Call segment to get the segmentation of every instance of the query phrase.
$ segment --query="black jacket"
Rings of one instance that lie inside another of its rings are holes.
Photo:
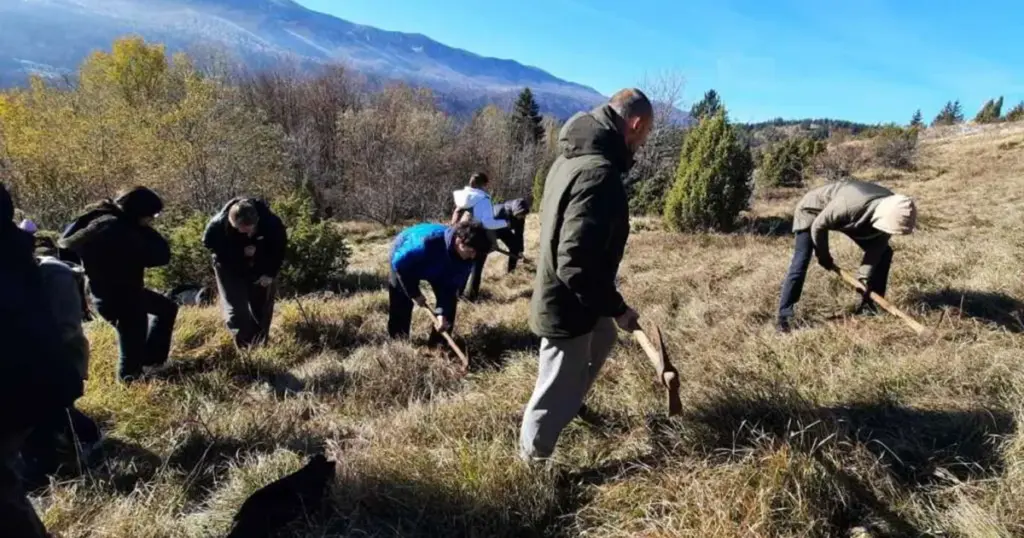
[[[130,304],[139,299],[144,288],[144,269],[166,265],[170,260],[170,247],[166,239],[153,229],[142,225],[135,219],[126,215],[116,204],[108,200],[98,204],[77,219],[64,233],[59,243],[60,247],[72,251],[80,257],[88,278],[90,291],[96,300],[109,303]]]
[[[616,278],[629,233],[628,203],[622,179],[632,166],[633,158],[621,131],[622,119],[608,106],[602,106],[590,112],[577,114],[562,129],[559,139],[560,154],[548,173],[542,200],[540,248],[537,273],[531,307],[530,326],[537,335],[548,338],[572,338],[592,331],[599,317],[614,317],[623,314],[627,307],[616,287]]]
[[[42,284],[41,274],[33,256],[33,241],[31,235],[17,229],[10,220],[10,202],[6,192],[0,186],[0,345],[4,346],[0,358],[0,436],[23,430],[54,411],[71,405],[83,392],[82,380],[71,358],[61,344],[59,328],[49,308]]]
[[[529,211],[529,207],[522,197],[517,199],[509,200],[497,205],[494,209],[494,215],[496,219],[511,221],[521,216],[526,215]]]
[[[273,214],[265,202],[258,200],[253,200],[259,216],[256,232],[252,238],[237,231],[229,222],[228,215],[231,208],[246,198],[237,198],[232,200],[216,215],[208,222],[203,239],[204,245],[213,252],[214,261],[219,267],[239,276],[257,278],[261,276],[276,278],[283,264],[287,246],[287,231],[281,219]],[[244,255],[244,249],[248,246],[256,246],[255,255],[250,263]]]

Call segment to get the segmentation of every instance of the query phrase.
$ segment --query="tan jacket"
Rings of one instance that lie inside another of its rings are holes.
[[[860,270],[861,276],[866,277],[872,269],[873,263],[888,246],[889,235],[882,232],[873,227],[872,223],[874,212],[881,200],[894,194],[889,190],[877,184],[854,180],[842,180],[824,185],[807,193],[798,204],[794,215],[793,232],[809,231],[816,251],[820,254],[829,254],[828,231],[843,232],[865,250],[865,260]]]

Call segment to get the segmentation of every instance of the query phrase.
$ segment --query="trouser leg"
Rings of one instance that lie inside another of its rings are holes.
[[[796,233],[794,254],[781,290],[778,315],[779,319],[787,320],[793,317],[795,310],[795,306],[800,299],[810,261],[813,254],[813,245],[809,231],[802,231]]]

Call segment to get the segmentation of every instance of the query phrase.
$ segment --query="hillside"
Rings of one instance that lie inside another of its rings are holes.
[[[324,449],[339,465],[329,511],[296,529],[295,536],[626,536],[775,537],[903,536],[1007,537],[1024,535],[1024,377],[1021,373],[1024,230],[1024,132],[1020,128],[924,140],[918,172],[884,175],[886,184],[919,198],[920,232],[897,240],[890,298],[936,330],[930,339],[915,338],[895,317],[852,318],[857,297],[819,270],[811,270],[801,309],[806,328],[786,337],[770,327],[780,282],[789,262],[791,237],[776,234],[801,192],[780,191],[755,206],[747,232],[730,235],[675,235],[651,221],[636,221],[621,273],[622,292],[648,322],[660,324],[683,380],[684,417],[666,421],[661,395],[640,349],[623,336],[589,402],[603,420],[595,426],[574,422],[563,436],[554,470],[530,471],[514,457],[519,416],[535,381],[535,343],[526,324],[532,274],[503,275],[497,262],[490,263],[482,301],[460,305],[459,333],[475,364],[471,375],[460,380],[448,359],[423,348],[428,320],[416,317],[416,345],[385,342],[387,245],[393,231],[366,225],[344,225],[354,249],[348,293],[281,302],[271,346],[248,356],[237,356],[214,308],[183,308],[171,357],[178,365],[162,379],[125,388],[112,382],[116,348],[113,329],[100,322],[88,327],[94,353],[84,409],[102,418],[111,430],[105,461],[81,478],[69,478],[38,499],[48,525],[67,538],[94,536],[149,538],[222,536],[239,504],[254,489],[298,467],[309,453]],[[838,263],[850,268],[859,261],[851,241],[835,239]],[[527,254],[536,253],[537,221],[531,218]]]
[[[340,63],[374,78],[405,81],[435,89],[446,103],[458,108],[472,109],[485,102],[509,103],[524,86],[532,87],[543,112],[564,118],[605,99],[591,88],[563,80],[541,70],[509,60],[482,57],[460,49],[449,47],[422,35],[387,31],[356,24],[307,9],[289,0],[0,0],[0,84],[22,84],[30,72],[56,76],[71,72],[92,49],[106,49],[115,38],[129,33],[167,44],[171,51],[186,50],[225,53],[256,69],[285,65],[311,71],[322,65]]]

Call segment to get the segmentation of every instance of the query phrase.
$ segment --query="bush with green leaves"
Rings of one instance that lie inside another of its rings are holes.
[[[914,168],[914,159],[916,155],[919,129],[915,128],[904,128],[894,125],[889,125],[881,128],[872,140],[870,145],[875,164],[885,167],[903,170],[908,170]]]
[[[342,235],[331,221],[314,222],[313,202],[307,193],[298,193],[271,203],[273,210],[287,226],[288,246],[278,282],[283,293],[307,293],[325,289],[340,278],[347,267],[350,250]],[[152,271],[149,277],[149,285],[166,291],[183,284],[196,284],[211,287],[215,285],[210,253],[203,244],[202,238],[209,215],[194,214],[172,227],[162,230],[171,244],[171,260],[168,265]]]
[[[825,141],[806,138],[790,138],[774,145],[762,154],[758,179],[760,184],[767,187],[802,187],[810,164],[815,157],[825,151],[826,147]]]
[[[727,120],[725,110],[721,109],[715,115],[704,118],[695,129],[688,134],[684,143],[674,185],[667,198],[664,210],[664,218],[668,227],[676,231],[693,230],[716,230],[727,231],[732,229],[740,212],[749,207],[752,188],[753,159],[750,150],[738,142],[736,132]]]

